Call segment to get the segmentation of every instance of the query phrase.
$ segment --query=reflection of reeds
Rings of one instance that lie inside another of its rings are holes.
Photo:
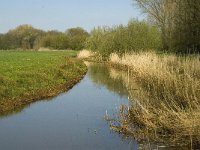
[[[96,83],[96,85],[99,85],[104,86],[111,91],[112,91],[119,94],[120,96],[124,96],[127,95],[127,91],[123,84],[122,83],[122,82],[114,78],[111,78],[110,75],[109,70],[109,66],[108,68],[105,64],[89,63],[90,68],[89,69],[88,74],[94,83]]]
[[[119,125],[118,126],[114,125],[112,127],[120,132],[133,136],[139,140],[151,139],[152,141],[159,142],[165,142],[176,145],[181,144],[185,145],[192,144],[197,145],[200,141],[200,106],[199,102],[200,98],[200,65],[199,56],[183,57],[179,57],[172,55],[159,55],[152,53],[148,53],[144,54],[137,54],[125,55],[120,58],[116,54],[112,54],[110,58],[111,62],[118,65],[126,66],[130,69],[121,75],[121,77],[129,92],[129,96],[133,101],[133,106],[129,107],[123,106],[120,113],[118,121]],[[116,77],[116,71],[114,76],[112,69],[111,73],[111,77]]]

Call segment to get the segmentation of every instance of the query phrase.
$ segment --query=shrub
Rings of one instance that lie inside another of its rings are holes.
[[[161,45],[160,34],[159,30],[154,26],[150,25],[147,23],[143,21],[144,22],[135,21],[137,20],[133,20],[129,22],[127,26],[122,25],[110,28],[111,27],[101,27],[95,28],[91,33],[91,35],[88,39],[86,43],[86,47],[89,49],[100,52],[103,56],[109,56],[111,53],[116,52],[117,54],[121,54],[132,51],[137,52],[142,51],[146,51],[150,49],[159,49]]]

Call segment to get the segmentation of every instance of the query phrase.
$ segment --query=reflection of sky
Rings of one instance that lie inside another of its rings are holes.
[[[143,17],[137,8],[133,7],[133,0],[1,0],[0,9],[0,18],[1,18],[0,22],[1,24],[0,29],[0,33],[6,32],[10,29],[14,28],[19,25],[24,24],[30,24],[36,27],[41,29],[48,30],[57,29],[64,32],[67,28],[80,26],[90,31],[94,26],[109,25],[109,26],[119,24],[125,24],[132,18],[137,18],[141,19]]]

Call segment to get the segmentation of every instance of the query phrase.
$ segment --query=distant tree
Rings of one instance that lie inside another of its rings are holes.
[[[75,27],[77,28],[71,28],[66,31],[66,34],[71,37],[80,36],[89,36],[89,33],[87,31],[80,27]]]
[[[50,31],[48,32],[47,32],[45,36],[41,39],[40,43],[40,47],[44,47],[52,49],[68,49],[70,48],[69,41],[70,43],[69,38],[66,34],[65,34],[61,32],[55,31]]]
[[[106,27],[99,27],[95,28],[91,31],[89,39],[88,37],[86,41],[86,46],[88,49],[96,51],[100,49],[99,48],[103,41],[102,42],[103,38],[102,37],[106,35],[107,32],[108,34],[108,29],[107,31]]]
[[[35,46],[37,39],[43,36],[44,32],[41,30],[36,29],[29,25],[22,25],[12,30],[11,30],[7,33],[3,35],[1,35],[1,41],[3,41],[3,43],[1,43],[1,47],[4,49],[15,49],[19,48],[24,49],[33,49]]]
[[[89,37],[89,33],[87,31],[80,27],[76,27],[78,28],[71,28],[66,31],[66,35],[69,36],[70,40],[70,48],[76,50],[80,50],[84,48],[86,40]]]
[[[3,46],[4,48],[3,42],[4,44],[3,39],[4,35],[2,34],[0,34],[0,50],[4,49]]]

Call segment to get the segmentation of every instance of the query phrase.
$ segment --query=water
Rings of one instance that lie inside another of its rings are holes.
[[[111,114],[117,110],[121,104],[128,104],[126,93],[126,91],[121,83],[117,81],[113,82],[112,86],[105,86],[103,82],[111,82],[105,69],[98,70],[98,67],[90,67],[89,71],[82,81],[71,89],[71,90],[56,97],[50,100],[45,100],[34,103],[19,111],[15,114],[5,116],[0,119],[0,149],[5,150],[81,150],[109,150],[113,149],[118,150],[128,150],[137,149],[138,145],[135,141],[123,139],[118,134],[111,131],[108,124],[104,119],[105,113]]]

